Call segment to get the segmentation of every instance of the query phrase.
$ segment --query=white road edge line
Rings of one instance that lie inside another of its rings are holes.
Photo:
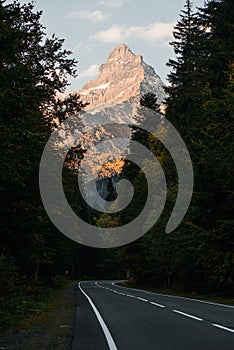
[[[174,312],[180,314],[184,316],[189,317],[196,320],[201,321],[203,321],[203,319],[199,318],[189,314],[181,312],[182,311],[175,310],[171,310]]]
[[[154,302],[150,302],[150,304],[163,308],[165,308],[165,306]]]
[[[108,344],[110,350],[118,350],[118,349],[107,326],[104,321],[102,317],[92,300],[85,292],[81,286],[81,282],[79,282],[78,285],[79,288],[83,294],[88,300],[97,318],[102,329]]]
[[[227,331],[234,333],[234,329],[232,329],[222,326],[218,324],[212,324],[213,326]]]

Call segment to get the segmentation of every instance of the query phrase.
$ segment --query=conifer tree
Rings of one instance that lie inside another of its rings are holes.
[[[170,85],[166,90],[168,94],[166,116],[177,129],[185,141],[192,158],[195,176],[195,189],[192,202],[185,218],[177,230],[169,235],[164,235],[164,226],[160,223],[153,227],[150,232],[130,246],[123,249],[124,260],[132,269],[132,273],[138,282],[145,283],[153,282],[156,286],[175,285],[186,290],[232,294],[234,289],[233,262],[233,188],[234,182],[232,169],[233,165],[233,129],[234,115],[233,82],[234,7],[233,0],[216,0],[208,1],[197,13],[193,13],[191,1],[187,0],[180,19],[175,28],[174,34],[175,40],[172,44],[176,54],[176,59],[168,61],[172,70],[169,76]],[[139,137],[159,158],[164,170],[169,169],[168,165],[169,155],[163,152],[155,140],[149,140],[146,134],[139,134],[136,129],[134,137]],[[135,172],[135,178],[129,167],[124,169],[133,177],[134,188],[139,188],[139,183],[143,183],[139,173]],[[177,193],[169,183],[167,199],[174,205],[173,192]],[[167,222],[166,218],[167,208],[162,215],[163,223]],[[126,214],[133,218],[133,210],[128,210]],[[145,194],[144,188],[140,188],[138,194]],[[161,153],[156,153],[159,148]],[[138,264],[139,260],[143,267]]]
[[[42,12],[35,12],[33,3],[22,5],[18,0],[8,4],[4,1],[0,1],[0,78],[1,82],[0,93],[0,110],[1,144],[2,150],[0,159],[1,179],[0,195],[1,199],[1,239],[0,248],[12,255],[21,274],[38,278],[41,265],[52,264],[59,236],[50,224],[42,205],[39,190],[38,176],[41,154],[50,134],[52,121],[55,116],[51,114],[47,119],[44,117],[45,111],[50,111],[58,106],[57,92],[63,92],[68,84],[68,75],[75,75],[75,67],[76,61],[70,57],[71,52],[63,49],[63,40],[59,39],[54,36],[50,39],[45,37],[44,28],[40,22]],[[61,122],[70,112],[81,110],[82,106],[78,96],[63,101],[67,115],[57,115]],[[52,234],[56,235],[57,239],[51,239]]]
[[[175,39],[171,44],[176,55],[176,59],[170,59],[167,65],[172,69],[168,76],[169,86],[165,88],[168,95],[166,100],[167,108],[167,117],[178,130],[181,134],[185,141],[190,139],[193,133],[192,129],[201,122],[202,90],[206,83],[204,80],[206,75],[206,59],[207,55],[206,46],[203,39],[206,34],[204,30],[200,26],[197,15],[194,11],[191,0],[186,0],[186,4],[180,15],[180,19],[176,25],[173,34]]]

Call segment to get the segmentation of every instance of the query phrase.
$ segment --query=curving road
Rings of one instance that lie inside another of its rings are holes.
[[[234,350],[234,306],[225,305],[166,295],[152,293],[136,289],[132,289],[118,286],[112,281],[85,281],[78,284],[76,323],[72,350],[179,350]]]

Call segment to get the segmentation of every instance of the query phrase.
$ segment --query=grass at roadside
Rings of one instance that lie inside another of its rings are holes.
[[[43,324],[45,327],[49,322],[49,317],[48,317],[51,313],[52,312],[57,309],[64,310],[65,310],[64,305],[64,301],[61,297],[61,289],[62,289],[66,288],[69,284],[73,284],[73,281],[66,281],[66,282],[63,286],[63,288],[57,289],[52,290],[46,299],[44,303],[44,309],[40,312],[36,314],[31,315],[23,320],[20,324],[20,328],[27,329],[35,325],[35,324],[38,325]],[[72,305],[65,305],[74,307],[75,305],[73,302]]]
[[[14,293],[4,297],[5,298],[0,298],[1,307],[0,312],[0,335],[17,331],[23,328],[27,328],[31,326],[35,323],[41,322],[45,323],[49,312],[59,306],[60,301],[58,299],[60,289],[72,281],[64,281],[60,285],[53,288],[41,285],[29,285],[22,287],[22,286],[17,288]]]
[[[143,290],[152,292],[160,294],[164,294],[183,297],[188,298],[196,299],[200,300],[213,302],[220,303],[228,305],[234,305],[234,298],[222,296],[206,295],[200,295],[202,294],[183,292],[176,289],[171,289],[167,288],[161,289],[150,288],[140,285],[138,285],[132,282],[126,281],[127,282],[118,283],[118,285],[130,288],[142,289]]]
[[[0,337],[0,349],[2,348],[10,350],[50,350],[54,349],[59,350],[70,350],[72,345],[74,328],[76,300],[75,295],[74,281],[68,281],[68,283],[60,289],[52,291],[45,301],[45,310],[38,314],[30,315],[22,320],[18,325],[13,327],[5,332],[5,334]]]

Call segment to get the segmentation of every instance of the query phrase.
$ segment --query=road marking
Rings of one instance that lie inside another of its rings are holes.
[[[78,285],[81,291],[85,296],[88,300],[100,324],[107,341],[110,350],[118,350],[116,345],[107,326],[106,325],[101,315],[91,299],[84,291],[81,286],[81,282],[79,282]],[[112,285],[115,286],[122,288],[129,289],[137,291],[141,291],[150,294],[164,296],[181,299],[187,300],[196,301],[203,303],[219,306],[229,307],[230,308],[234,308],[234,306],[228,305],[209,302],[194,299],[172,296],[163,294],[159,294],[133,288],[129,288],[116,285],[116,282],[112,282]],[[153,302],[150,302],[149,300],[139,297],[134,296],[129,294],[125,294],[117,291],[113,289],[99,285],[98,282],[95,282],[95,285],[104,289],[108,290],[117,294],[137,299],[146,302],[148,302],[153,305],[158,307],[165,308],[165,306],[161,304]],[[182,312],[178,310],[172,310],[173,312],[190,318],[199,321],[204,321],[204,320],[198,317]],[[211,325],[215,327],[229,332],[234,333],[234,329],[229,328],[218,324],[213,324]]]
[[[150,302],[150,304],[163,308],[165,308],[165,306],[154,302]]]
[[[149,294],[165,297],[168,297],[178,299],[193,301],[201,303],[209,304],[211,305],[224,307],[231,308],[233,309],[234,307],[233,305],[229,305],[213,302],[206,301],[198,299],[189,298],[185,297],[170,295],[166,294],[162,294],[151,292],[137,288],[133,288],[129,287],[120,286],[116,283],[121,283],[125,281],[115,281],[117,282],[112,282],[112,285],[121,288],[130,289],[134,291],[138,291],[143,292]]]
[[[227,331],[234,333],[234,329],[232,329],[222,326],[218,324],[212,324],[213,326]]]
[[[119,292],[113,289],[109,288],[99,285],[97,281],[95,283],[96,286],[104,289],[112,292],[116,294],[120,294],[118,295],[122,294],[120,295],[126,295],[124,294]]]
[[[92,300],[85,292],[81,286],[81,282],[78,283],[79,288],[83,294],[88,300],[97,318],[102,329],[108,344],[110,350],[118,350],[118,349],[107,326],[104,321],[102,317]]]
[[[97,281],[96,280],[95,285],[99,287],[107,289],[106,288],[106,287],[99,285]]]
[[[199,318],[189,314],[181,312],[182,311],[175,310],[171,310],[174,312],[180,314],[184,316],[189,317],[196,320],[201,321],[203,321],[203,319]]]
[[[143,301],[148,302],[148,300],[140,297],[137,297],[137,299]]]

